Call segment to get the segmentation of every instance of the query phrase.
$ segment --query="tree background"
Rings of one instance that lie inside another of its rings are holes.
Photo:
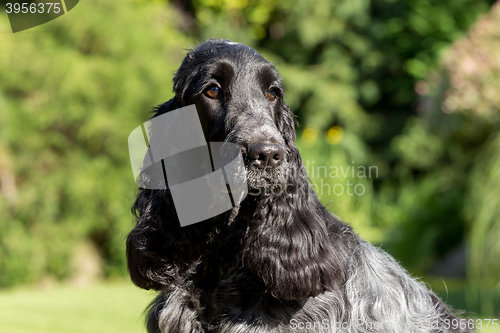
[[[0,288],[49,280],[80,281],[126,276],[124,240],[134,222],[129,211],[136,191],[129,164],[127,138],[132,130],[150,117],[150,109],[172,97],[172,76],[189,47],[211,37],[227,38],[253,46],[279,68],[285,82],[286,100],[298,117],[298,143],[313,181],[328,209],[350,224],[363,237],[386,249],[415,276],[420,276],[453,305],[485,317],[500,315],[500,109],[500,4],[490,0],[320,0],[316,1],[210,0],[177,1],[129,0],[118,2],[87,0],[56,21],[12,35],[6,14],[0,17]],[[366,177],[339,172],[337,178],[330,174],[331,167],[343,169],[376,166],[377,174]],[[359,183],[364,190],[363,195],[352,195],[352,188]],[[332,191],[352,183],[351,194]]]

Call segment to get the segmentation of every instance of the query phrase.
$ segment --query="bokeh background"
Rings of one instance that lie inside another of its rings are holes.
[[[3,3],[0,15],[0,332],[143,332],[140,314],[153,294],[139,291],[128,282],[123,241],[134,222],[129,210],[136,193],[128,156],[127,135],[149,117],[153,106],[172,98],[172,77],[189,47],[213,36],[249,44],[275,64],[284,78],[287,102],[298,116],[298,143],[312,179],[328,209],[352,225],[360,235],[388,251],[414,275],[423,280],[455,309],[463,309],[473,318],[500,318],[500,3],[490,0],[274,0],[200,0],[184,1],[124,0],[116,1],[82,0],[70,13],[41,26],[12,35]],[[357,173],[365,167],[366,175]]]

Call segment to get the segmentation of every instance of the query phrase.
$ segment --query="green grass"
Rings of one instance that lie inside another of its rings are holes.
[[[28,288],[14,289],[0,291],[0,332],[5,333],[125,333],[145,333],[143,312],[146,307],[154,297],[155,293],[141,290],[126,281],[110,283],[103,283],[81,288],[62,285],[44,289]],[[490,329],[476,330],[482,333],[500,333],[500,329]]]
[[[51,288],[40,289],[26,288],[0,291],[0,332],[5,333],[131,333],[142,333],[146,331],[144,327],[144,309],[154,297],[154,293],[141,290],[128,282],[116,282],[99,284],[87,287],[58,286]]]

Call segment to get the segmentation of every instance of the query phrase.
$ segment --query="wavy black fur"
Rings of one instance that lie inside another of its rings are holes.
[[[446,321],[455,318],[450,311],[431,291],[414,279],[387,254],[360,239],[351,228],[330,214],[320,203],[312,190],[296,145],[293,115],[284,102],[282,82],[275,68],[254,50],[244,45],[224,40],[208,40],[189,52],[174,77],[175,97],[157,108],[155,116],[186,105],[196,104],[207,141],[228,141],[238,144],[246,158],[251,195],[233,210],[212,219],[181,228],[175,210],[169,190],[153,190],[141,189],[132,210],[137,218],[137,224],[127,238],[127,259],[132,281],[141,288],[159,290],[160,294],[150,306],[148,318],[148,332],[319,332],[438,332],[432,325],[438,325],[443,333],[454,331],[445,327]],[[252,145],[262,142],[285,146],[285,159],[278,167],[255,171],[247,154]],[[220,88],[220,96],[214,100],[203,92],[215,85]],[[278,94],[275,101],[265,96],[271,87]]]

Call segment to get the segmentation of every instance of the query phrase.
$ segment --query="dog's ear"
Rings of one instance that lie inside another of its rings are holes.
[[[160,290],[173,283],[180,283],[191,276],[195,271],[201,255],[203,243],[206,233],[199,224],[181,227],[175,210],[173,200],[168,189],[164,190],[157,190],[141,189],[139,194],[132,208],[132,212],[137,218],[136,226],[129,234],[126,241],[126,248],[128,269],[132,280],[136,285],[144,289]]]
[[[207,237],[202,224],[181,227],[178,218],[169,188],[162,190],[144,189],[140,188],[139,193],[132,208],[132,212],[137,218],[136,226],[129,234],[126,241],[127,251],[127,264],[132,281],[140,288],[160,290],[172,283],[183,281],[195,272],[202,250],[203,238]],[[160,105],[155,108],[153,118],[183,106],[176,95],[170,100]]]
[[[157,106],[153,111],[154,113],[153,118],[165,113],[182,107],[182,106],[178,97],[174,96],[173,98],[166,102]]]

